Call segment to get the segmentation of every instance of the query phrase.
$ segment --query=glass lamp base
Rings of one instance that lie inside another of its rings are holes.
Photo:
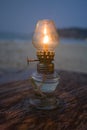
[[[56,98],[55,93],[57,85],[58,87],[59,81],[59,75],[55,72],[52,74],[50,74],[44,75],[37,72],[36,72],[32,74],[32,78],[31,78],[33,85],[32,83],[33,91],[33,92],[30,99],[30,104],[34,106],[38,109],[43,109],[48,110],[57,108],[59,105],[59,100],[60,99]]]
[[[59,99],[55,97],[54,98],[53,96],[44,98],[34,97],[30,98],[30,104],[34,106],[35,108],[40,109],[47,110],[56,109],[59,105]]]

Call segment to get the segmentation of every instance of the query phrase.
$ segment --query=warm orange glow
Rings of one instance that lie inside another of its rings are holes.
[[[44,29],[44,33],[43,42],[44,44],[48,44],[49,42],[49,38],[47,34],[47,30],[48,31],[46,27]]]
[[[48,29],[44,28],[44,34],[47,34],[47,30]]]
[[[49,42],[49,38],[46,34],[46,36],[44,36],[43,43],[46,44]]]

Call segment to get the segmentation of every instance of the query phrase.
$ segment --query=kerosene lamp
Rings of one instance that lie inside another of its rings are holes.
[[[55,96],[55,92],[57,85],[58,87],[59,81],[59,76],[55,70],[54,67],[54,62],[53,64],[55,54],[54,50],[59,43],[59,39],[58,35],[54,22],[51,20],[39,20],[36,25],[36,27],[33,35],[32,42],[32,43],[37,50],[37,58],[38,59],[34,60],[27,59],[28,62],[35,61],[37,61],[37,68],[36,72],[35,72],[31,75],[31,79],[33,91],[33,93],[30,99],[30,103],[38,109],[49,109],[47,110],[53,109],[57,107],[58,107],[59,101],[57,97]]]

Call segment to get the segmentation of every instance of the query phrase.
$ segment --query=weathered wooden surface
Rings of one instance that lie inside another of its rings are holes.
[[[57,109],[48,111],[44,110],[38,110],[31,106],[30,107],[29,100],[29,93],[32,93],[32,88],[30,83],[29,80],[19,81],[2,85],[0,87],[0,130],[45,130],[87,130],[87,74],[73,73],[72,72],[60,71],[60,84],[57,90],[56,95],[57,95],[64,101],[64,105]]]

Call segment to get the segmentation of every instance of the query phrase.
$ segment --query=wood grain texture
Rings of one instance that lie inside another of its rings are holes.
[[[57,88],[56,95],[64,102],[63,105],[58,108],[54,110],[46,111],[48,110],[38,110],[29,104],[29,99],[30,95],[32,92],[32,86],[29,80],[19,81],[14,82],[1,85],[0,86],[0,130],[87,130],[87,74],[76,73],[72,72],[63,71],[59,71],[60,79],[60,83],[58,87]]]

